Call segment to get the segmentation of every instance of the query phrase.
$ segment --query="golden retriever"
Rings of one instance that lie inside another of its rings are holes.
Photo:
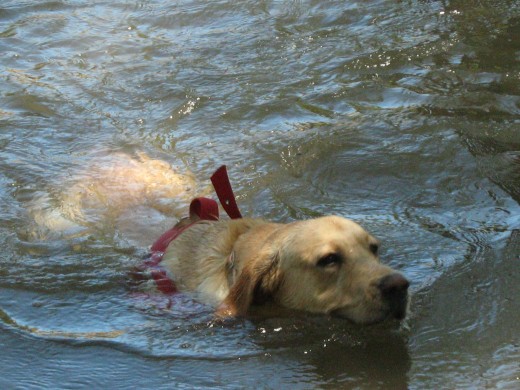
[[[168,246],[161,264],[174,276],[175,283],[180,290],[196,292],[203,301],[215,304],[217,317],[244,316],[252,304],[265,302],[270,300],[283,307],[315,313],[326,313],[346,318],[357,323],[366,324],[380,322],[388,318],[403,319],[407,313],[409,280],[389,267],[380,263],[378,255],[379,242],[355,222],[341,217],[329,216],[284,224],[272,223],[257,219],[243,219],[212,221],[199,221],[185,231]]]

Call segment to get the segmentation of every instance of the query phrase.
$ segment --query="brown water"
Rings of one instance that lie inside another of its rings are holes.
[[[0,367],[0,388],[311,388],[518,388],[520,384],[520,38],[520,3],[516,1],[114,1],[66,1],[4,0],[0,6]],[[211,324],[211,310],[180,294],[167,310],[163,296],[145,296],[131,289],[127,274],[146,252],[153,239],[184,215],[191,196],[208,193],[208,176],[222,163],[227,164],[243,213],[283,221],[336,213],[356,220],[382,240],[384,261],[405,273],[412,282],[412,314],[403,326],[358,327],[337,319],[309,316],[252,318],[225,325]]]

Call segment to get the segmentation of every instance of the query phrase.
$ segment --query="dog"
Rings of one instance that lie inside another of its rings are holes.
[[[189,227],[166,248],[161,264],[174,276],[175,283],[179,290],[194,292],[202,301],[215,305],[217,318],[245,316],[252,305],[265,303],[269,301],[288,309],[339,316],[360,324],[371,324],[381,322],[389,318],[403,320],[407,314],[409,281],[400,273],[381,263],[379,259],[379,241],[353,221],[337,216],[327,216],[314,219],[283,224],[248,218],[213,221],[198,221]]]
[[[196,194],[205,192],[193,174],[177,169],[169,163],[160,159],[150,157],[145,152],[137,152],[133,154],[105,151],[94,151],[81,167],[57,178],[55,183],[38,191],[26,209],[32,223],[28,229],[29,239],[52,239],[60,237],[71,238],[99,233],[104,235],[108,233],[122,237],[132,244],[140,246],[145,245],[168,224],[172,217],[179,219],[184,211],[184,204]]]

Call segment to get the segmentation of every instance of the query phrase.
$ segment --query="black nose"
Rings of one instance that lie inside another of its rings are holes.
[[[378,286],[381,292],[384,296],[388,296],[401,294],[406,292],[409,286],[409,281],[405,277],[398,273],[394,273],[384,277],[379,281]]]
[[[407,291],[410,284],[408,280],[398,272],[382,277],[378,283],[378,287],[381,292],[382,296],[387,302],[394,317],[398,319],[402,319],[406,316],[407,296]]]

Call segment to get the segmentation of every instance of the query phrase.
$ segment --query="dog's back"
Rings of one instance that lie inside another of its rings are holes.
[[[206,221],[199,221],[185,231],[169,245],[164,255],[162,264],[172,275],[179,290],[191,291],[201,295],[204,301],[217,305],[228,295],[232,274],[237,272],[241,265],[233,263],[232,254],[239,237],[247,233],[251,230],[265,230],[260,227],[273,225],[262,220],[245,218],[236,220]],[[256,232],[255,237],[261,237]]]

